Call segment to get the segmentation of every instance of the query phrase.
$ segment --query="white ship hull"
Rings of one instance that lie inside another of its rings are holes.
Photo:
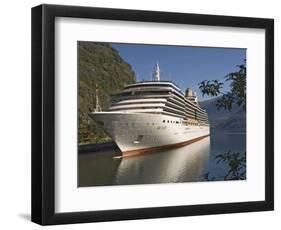
[[[152,151],[155,151],[164,148],[171,148],[186,145],[202,139],[210,135],[209,125],[189,125],[182,123],[182,119],[167,115],[159,114],[138,113],[116,112],[94,112],[90,114],[91,118],[102,125],[107,133],[114,141],[118,146],[122,152],[122,156],[130,156]]]

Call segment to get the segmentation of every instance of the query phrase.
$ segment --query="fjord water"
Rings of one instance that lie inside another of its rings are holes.
[[[167,183],[182,182],[191,182],[204,181],[204,174],[209,173],[216,181],[223,180],[223,175],[226,175],[229,169],[227,163],[217,163],[216,155],[225,153],[229,151],[243,153],[246,151],[246,133],[239,131],[211,130],[211,135],[195,143],[182,147],[138,156],[123,158],[119,157],[117,150],[109,150],[90,153],[78,154],[78,187],[91,186],[124,185],[137,184]]]

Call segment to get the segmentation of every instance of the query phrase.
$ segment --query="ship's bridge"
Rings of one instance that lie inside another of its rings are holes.
[[[180,89],[176,84],[171,81],[141,81],[143,82],[139,82],[132,84],[127,85],[124,89],[124,90],[140,88],[151,87],[159,88],[162,87],[171,87],[183,95],[183,94]]]

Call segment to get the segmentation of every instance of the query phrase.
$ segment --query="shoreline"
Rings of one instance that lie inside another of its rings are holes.
[[[106,143],[100,143],[90,144],[78,145],[78,154],[96,153],[98,153],[102,151],[109,150],[113,150],[120,151],[117,145],[113,142],[108,142]]]

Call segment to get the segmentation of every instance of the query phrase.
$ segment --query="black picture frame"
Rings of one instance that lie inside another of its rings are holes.
[[[186,216],[229,213],[274,210],[274,20],[270,19],[192,14],[118,9],[85,7],[53,5],[41,5],[32,8],[32,207],[31,211],[33,222],[43,225],[63,224],[121,220]],[[55,48],[54,44],[55,30],[55,17],[121,20],[130,21],[164,23],[221,26],[247,28],[258,28],[265,29],[265,83],[266,100],[265,111],[266,124],[265,133],[265,201],[195,205],[164,207],[95,211],[64,213],[55,213],[55,105]]]

